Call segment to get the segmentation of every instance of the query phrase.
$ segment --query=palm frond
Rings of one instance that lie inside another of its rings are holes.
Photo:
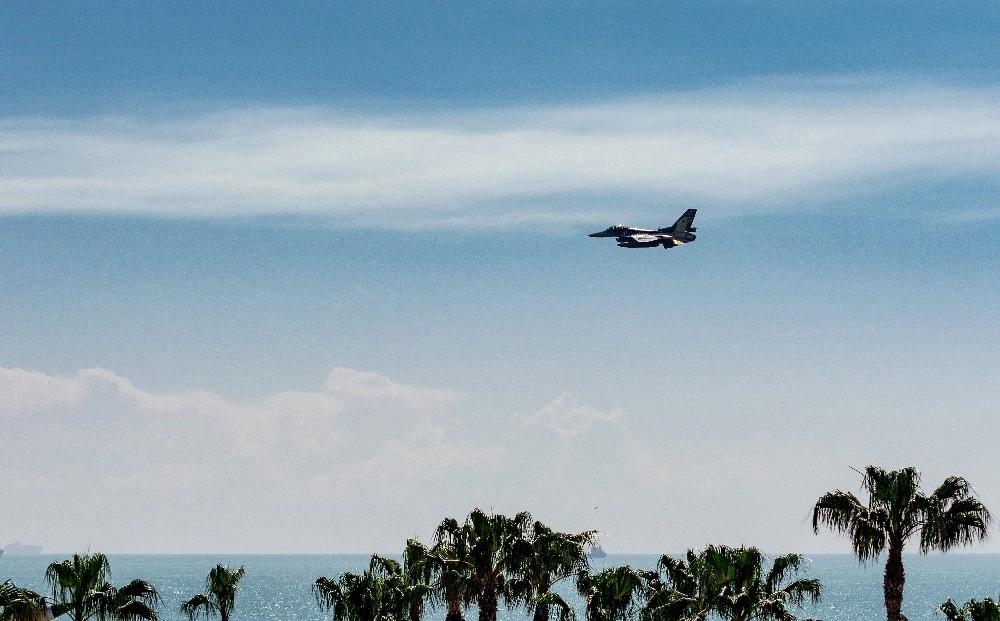
[[[48,608],[44,597],[37,593],[28,589],[17,587],[8,580],[0,584],[0,621],[36,621],[44,615]]]
[[[193,621],[202,617],[208,618],[219,614],[218,604],[204,594],[198,594],[190,599],[182,603],[179,611]]]
[[[156,621],[158,615],[154,607],[138,599],[129,599],[116,608],[114,612],[115,618],[119,621]]]
[[[550,606],[559,609],[559,621],[575,621],[575,610],[558,594],[553,592],[549,592],[538,596],[533,599],[530,606],[532,608],[539,606]]]
[[[819,579],[798,579],[786,585],[778,592],[782,594],[782,599],[799,608],[807,599],[813,604],[817,603],[821,600],[823,588]]]
[[[988,537],[988,528],[992,521],[992,516],[985,506],[974,497],[964,495],[940,496],[936,492],[928,498],[928,506],[923,526],[920,532],[920,550],[925,553],[932,550],[946,551],[950,549],[984,540]]]
[[[160,595],[151,583],[140,579],[136,579],[117,589],[117,598],[125,598],[134,599],[151,604],[157,604],[160,600]]]
[[[967,621],[966,615],[964,610],[956,605],[954,601],[950,598],[938,607],[938,611],[942,612],[948,621]]]
[[[156,607],[160,601],[159,595],[154,586],[145,580],[136,579],[116,590],[112,604],[114,611],[114,616],[120,621],[151,621],[158,618]]]
[[[825,526],[836,532],[850,535],[856,556],[863,563],[876,558],[886,549],[887,535],[885,527],[886,517],[884,512],[864,506],[852,493],[836,490],[821,497],[814,505],[812,523],[814,532],[818,534],[820,525]]]
[[[796,554],[788,554],[774,558],[766,579],[767,588],[772,591],[778,590],[779,584],[785,581],[789,576],[799,573],[805,560],[803,556]]]

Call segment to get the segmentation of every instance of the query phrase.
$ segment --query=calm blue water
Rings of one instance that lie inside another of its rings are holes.
[[[180,602],[200,592],[209,569],[218,563],[246,567],[246,574],[239,587],[235,619],[245,621],[276,619],[292,621],[321,621],[329,617],[317,607],[310,588],[319,576],[335,577],[345,571],[361,572],[367,565],[369,556],[353,555],[110,555],[114,583],[119,585],[136,577],[153,582],[164,598],[159,611],[164,621],[183,621],[177,610]],[[1000,594],[1000,555],[982,554],[956,554],[952,555],[904,556],[907,578],[903,610],[911,620],[944,618],[934,613],[935,607],[950,597],[960,602]],[[819,606],[805,608],[799,618],[811,616],[828,621],[864,621],[884,619],[881,589],[882,566],[876,563],[863,568],[849,555],[818,555],[811,557],[807,576],[821,579],[827,592]],[[45,593],[43,575],[48,564],[66,556],[0,556],[0,581],[9,578],[19,585]],[[625,564],[640,568],[653,568],[658,557],[654,555],[609,555],[606,559],[593,561],[593,570]],[[526,618],[523,612],[500,610],[505,621],[520,621]],[[442,611],[429,611],[427,621],[440,621],[444,616]],[[581,600],[574,597],[576,603],[582,620]],[[476,618],[474,609],[466,615],[472,621]],[[562,591],[572,589],[567,582]]]

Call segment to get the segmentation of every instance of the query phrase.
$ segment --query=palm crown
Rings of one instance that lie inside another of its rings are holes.
[[[368,569],[359,575],[347,571],[335,580],[324,577],[317,579],[313,586],[313,592],[320,607],[330,611],[334,621],[404,621],[419,615],[420,604],[430,587],[415,574],[410,576],[397,561],[372,554]],[[408,548],[408,553],[420,557],[419,550]]]
[[[72,621],[86,621],[93,618],[103,621],[110,619],[122,621],[156,620],[157,616],[155,607],[159,600],[159,595],[153,586],[145,581],[136,579],[118,589],[110,581],[110,565],[106,556],[100,553],[90,554],[74,554],[72,559],[52,563],[47,568],[45,577],[52,589],[53,604],[51,612],[55,617],[66,613]]]
[[[517,600],[517,593],[510,578],[518,573],[524,560],[530,552],[526,537],[526,531],[531,522],[531,515],[524,511],[512,518],[499,514],[489,515],[479,509],[474,509],[460,527],[454,520],[445,520],[439,526],[434,537],[439,543],[450,546],[465,573],[459,579],[465,604],[478,604],[480,621],[496,621],[498,600],[502,599],[509,604]]]
[[[245,572],[243,565],[236,569],[219,564],[209,572],[206,579],[205,592],[197,595],[183,603],[179,609],[192,621],[202,616],[218,616],[221,621],[229,621],[229,617],[235,606],[235,598],[238,585]]]
[[[596,574],[591,574],[585,570],[578,571],[576,585],[578,593],[585,599],[586,605],[585,612],[587,621],[626,621],[631,619],[638,607],[638,599],[645,590],[647,578],[646,572],[638,571],[626,565],[602,570]]]
[[[707,619],[710,614],[734,621],[764,620],[791,621],[796,619],[789,608],[801,606],[805,600],[818,601],[821,593],[820,581],[813,579],[790,579],[802,570],[804,558],[793,553],[774,558],[769,569],[765,567],[767,558],[755,547],[709,546],[700,552],[689,550],[685,560],[662,556],[658,564],[658,573],[649,579],[649,598],[643,610],[643,617],[648,621],[682,621]]]
[[[589,570],[586,547],[594,542],[597,536],[596,531],[587,531],[577,534],[556,532],[539,521],[535,521],[528,536],[528,547],[524,549],[526,553],[519,564],[519,571],[521,592],[529,608],[534,607],[533,621],[549,621],[549,606],[556,605],[564,617],[571,614],[572,609],[558,594],[550,592],[551,587],[558,582],[576,574],[579,570]]]

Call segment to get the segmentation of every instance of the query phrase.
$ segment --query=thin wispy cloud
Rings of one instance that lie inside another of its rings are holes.
[[[612,425],[620,421],[623,417],[623,411],[618,408],[605,412],[587,404],[580,404],[569,392],[565,392],[532,414],[518,417],[522,426],[527,428],[540,427],[548,429],[565,439],[578,436],[599,424]]]
[[[726,206],[790,205],[806,196],[844,197],[917,180],[976,175],[996,181],[1000,170],[1000,93],[994,88],[907,87],[848,81],[770,83],[587,105],[362,116],[319,107],[227,109],[189,118],[156,121],[124,116],[71,119],[7,119],[0,122],[0,213],[54,212],[155,214],[165,216],[222,217],[269,214],[308,214],[387,227],[458,226],[500,226],[532,220],[592,221],[610,196],[716,202],[724,213]]]
[[[416,408],[427,408],[444,407],[452,404],[460,398],[460,394],[454,391],[401,384],[377,373],[338,367],[332,370],[324,386],[325,390],[346,401],[367,400],[394,400]]]

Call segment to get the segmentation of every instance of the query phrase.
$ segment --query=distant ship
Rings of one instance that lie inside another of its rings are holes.
[[[37,555],[42,553],[42,546],[21,544],[20,542],[16,542],[5,545],[3,552],[12,555]]]
[[[590,549],[589,554],[592,558],[599,559],[606,558],[607,554],[600,545],[593,545]]]

